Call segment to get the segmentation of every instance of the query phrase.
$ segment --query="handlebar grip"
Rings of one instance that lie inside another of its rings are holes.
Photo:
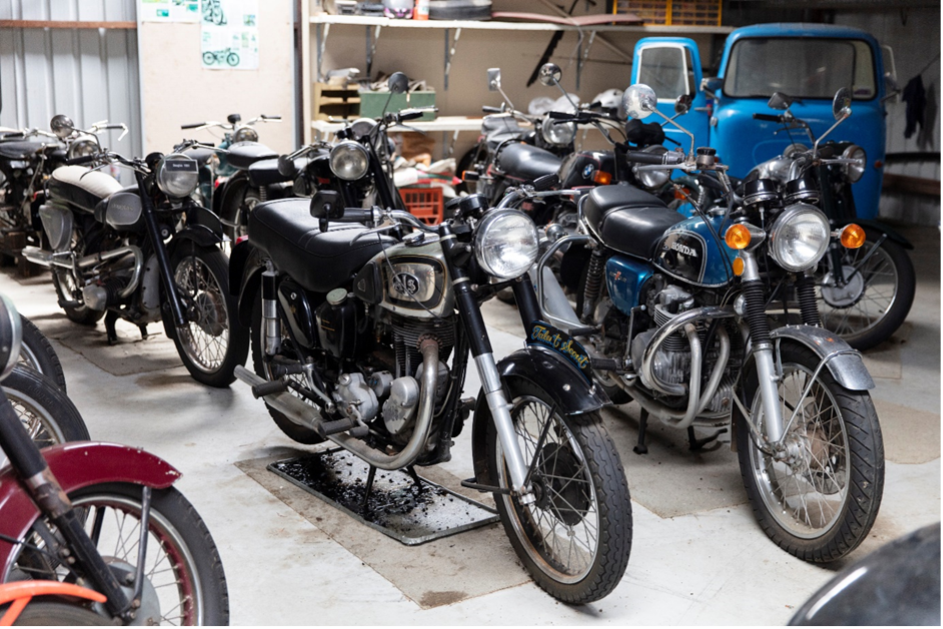
[[[97,154],[91,155],[83,156],[65,160],[65,165],[80,165],[98,160],[101,156]]]
[[[333,222],[358,223],[373,221],[373,209],[353,208],[345,208],[344,213],[342,217],[329,219]]]
[[[551,111],[547,114],[550,119],[561,120],[570,120],[574,118],[574,114],[570,113],[566,113],[553,111]]]
[[[482,111],[485,113],[498,113],[496,114],[503,113],[503,112],[502,108],[498,107],[488,106],[482,106]]]
[[[639,163],[660,165],[666,163],[664,157],[669,154],[662,155],[641,151],[627,151],[626,154],[628,161]]]
[[[281,120],[283,116],[279,115],[264,115],[264,114],[260,117],[264,120]]]
[[[181,125],[180,129],[184,130],[196,128],[203,126],[206,123],[191,123],[193,124],[189,124]]]
[[[758,113],[754,113],[753,116],[754,119],[759,120],[774,122],[780,123],[784,121],[783,116],[779,115],[775,115]]]

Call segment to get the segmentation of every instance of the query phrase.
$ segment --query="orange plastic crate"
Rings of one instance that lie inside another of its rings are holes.
[[[721,0],[617,0],[613,5],[613,13],[634,13],[649,25],[721,26],[722,11],[721,6]]]
[[[672,0],[619,0],[613,4],[613,13],[619,14],[632,13],[644,21],[642,22],[647,25],[671,25],[671,12]]]
[[[408,211],[426,224],[432,225],[440,223],[443,218],[443,191],[441,187],[407,187],[399,190],[402,199]]]

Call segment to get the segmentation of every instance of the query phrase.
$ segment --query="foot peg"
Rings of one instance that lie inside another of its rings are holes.
[[[284,380],[276,380],[274,381],[268,381],[264,383],[251,386],[251,392],[256,399],[270,395],[287,391],[288,385]]]

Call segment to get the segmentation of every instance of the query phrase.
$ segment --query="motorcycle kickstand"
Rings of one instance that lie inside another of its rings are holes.
[[[727,428],[722,428],[716,432],[702,439],[698,439],[696,438],[693,426],[689,426],[687,430],[689,445],[689,450],[693,452],[701,450],[707,445],[717,440],[719,436],[727,432]]]
[[[415,486],[421,490],[422,484],[422,479],[418,475],[416,471],[414,466],[410,466],[406,468],[406,472],[409,474],[413,481]]]
[[[370,464],[367,479],[365,486],[365,490],[360,509],[361,514],[365,515],[367,511],[368,501],[374,482],[377,468]]]
[[[105,316],[105,324],[107,339],[109,345],[115,345],[118,343],[118,339],[116,331],[116,322],[118,321],[119,317],[118,313],[110,309]]]
[[[138,327],[143,341],[148,339],[148,335],[147,328],[146,324],[138,324]]]
[[[639,455],[648,454],[648,448],[646,442],[647,423],[648,423],[649,414],[647,410],[641,409],[639,425],[639,432],[637,445],[633,448],[633,452]]]

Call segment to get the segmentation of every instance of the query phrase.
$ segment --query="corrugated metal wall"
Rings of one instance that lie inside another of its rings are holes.
[[[2,93],[1,127],[48,129],[50,118],[57,113],[67,114],[77,126],[85,127],[102,120],[127,123],[130,132],[121,142],[117,141],[120,131],[100,135],[103,146],[127,156],[140,156],[142,152],[137,47],[137,31],[128,29],[100,29],[0,28],[0,89]],[[136,0],[0,0],[0,19],[79,21],[136,21]]]

